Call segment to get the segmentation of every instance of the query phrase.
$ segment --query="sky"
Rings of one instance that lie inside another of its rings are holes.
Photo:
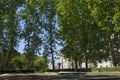
[[[18,51],[18,52],[23,53],[24,53],[25,44],[24,41],[25,40],[21,40],[19,44]]]

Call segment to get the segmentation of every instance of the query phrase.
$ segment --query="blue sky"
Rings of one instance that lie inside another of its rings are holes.
[[[19,44],[18,51],[18,52],[23,53],[24,53],[24,49],[25,45],[24,40],[21,40]]]

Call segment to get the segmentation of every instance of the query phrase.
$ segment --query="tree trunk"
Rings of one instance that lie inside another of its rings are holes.
[[[75,71],[76,73],[78,68],[77,61],[77,55],[75,55]]]
[[[86,55],[85,59],[86,57],[85,62],[85,66],[87,70],[88,68],[88,59]]]
[[[54,57],[53,49],[51,48],[52,60],[52,66],[53,72],[55,69]]]
[[[14,45],[14,15],[15,13],[12,6],[13,4],[11,1],[9,4],[10,9],[9,13],[9,17],[10,19],[8,23],[9,25],[8,24],[9,28],[8,26],[9,32],[8,36],[9,34],[8,41],[8,46],[5,59],[4,68],[5,70],[8,69],[9,65],[9,60],[8,59],[10,55],[11,51],[12,52]]]

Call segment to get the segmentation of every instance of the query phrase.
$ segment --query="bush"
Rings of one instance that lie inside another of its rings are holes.
[[[46,64],[48,64],[46,59],[43,57],[37,57],[37,58],[34,62],[34,67],[35,71],[39,71],[43,72],[47,70],[48,69],[48,65]]]
[[[14,57],[13,57],[11,61],[11,64],[12,68],[11,69],[19,70],[20,69],[24,69],[25,61],[23,58],[24,57],[18,56]]]
[[[111,72],[116,71],[120,71],[120,67],[103,67],[99,68],[93,68],[92,71],[105,72]]]

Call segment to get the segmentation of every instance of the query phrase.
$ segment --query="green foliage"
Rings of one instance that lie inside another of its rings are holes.
[[[0,3],[0,8],[1,6],[0,13],[0,20],[1,18],[0,23],[0,27],[2,27],[2,29],[0,31],[1,35],[0,36],[1,36],[0,40],[0,44],[2,47],[3,54],[6,56],[3,56],[4,60],[3,59],[3,64],[1,65],[5,66],[2,68],[7,69],[9,68],[10,59],[15,55],[11,53],[14,53],[15,47],[17,47],[18,39],[18,32],[19,34],[18,30],[18,26],[19,28],[18,23],[19,22],[18,19],[17,11],[18,7],[20,7],[23,3],[25,1],[21,0],[16,1],[10,0],[5,1],[7,0],[1,0]]]
[[[26,65],[25,60],[22,56],[16,56],[14,57],[13,57],[11,61],[12,69],[16,69],[21,70],[25,68],[25,63]]]
[[[102,67],[100,68],[94,68],[92,69],[93,73],[94,71],[103,72],[109,72],[120,71],[120,67]]]
[[[43,39],[43,46],[44,50],[43,55],[44,53],[48,56],[47,57],[49,56],[51,59],[53,71],[55,68],[55,61],[56,49],[57,45],[56,47],[57,43],[57,38],[58,26],[56,26],[57,24],[57,17],[55,8],[55,4],[54,0],[43,0],[42,3],[41,7],[42,5],[42,11],[44,15],[44,21],[45,19],[44,23],[45,25],[43,29],[44,30],[43,35],[45,37],[41,38]]]
[[[86,62],[86,65],[88,62],[92,62],[95,64],[102,61],[103,60],[112,60],[114,66],[119,66],[120,64],[120,54],[119,50],[120,46],[119,47],[120,41],[120,10],[119,3],[120,5],[120,0],[66,0],[14,0],[0,0],[0,49],[1,53],[0,58],[1,62],[0,62],[3,67],[3,69],[9,69],[11,63],[12,64],[17,64],[16,67],[20,69],[24,68],[19,65],[20,64],[18,63],[23,64],[23,58],[15,54],[15,49],[17,49],[19,41],[24,40],[25,42],[25,46],[24,50],[25,54],[24,58],[26,61],[26,68],[28,69],[32,69],[34,61],[35,61],[35,65],[38,66],[36,63],[43,60],[34,59],[36,58],[36,54],[40,54],[40,50],[42,47],[44,52],[46,56],[47,57],[51,57],[51,60],[53,65],[53,69],[55,68],[54,65],[54,61],[56,51],[56,47],[58,42],[58,38],[57,34],[59,34],[59,36],[63,41],[64,45],[63,46],[62,53],[63,53],[65,57],[69,58],[69,60],[73,60],[77,63],[78,62]],[[21,22],[25,23],[22,26]],[[17,56],[17,58],[14,57]]]
[[[117,58],[117,60],[119,60],[117,56],[119,54],[117,45],[119,45],[119,38],[118,36],[120,35],[119,32],[119,13],[120,9],[118,5],[120,2],[120,1],[116,0],[117,1],[109,0],[78,0],[73,1],[67,0],[59,0],[61,1],[57,1],[57,6],[58,20],[60,29],[59,33],[65,42],[65,44],[63,48],[63,54],[70,59],[71,59],[71,56],[74,61],[75,60],[75,56],[73,55],[77,55],[78,58],[83,61],[86,61],[86,65],[88,61],[95,63],[98,61],[99,62],[101,62],[103,60],[108,60],[112,55],[112,59],[115,64],[119,65],[119,61],[118,64],[115,59],[115,55]],[[112,40],[111,37],[113,34],[117,37]],[[113,44],[117,51],[114,51]],[[118,42],[118,43],[114,43],[114,42]]]
[[[35,61],[34,62],[34,70],[37,71],[41,71],[42,72],[47,71],[48,67],[48,63],[46,59],[43,57],[37,57]]]

